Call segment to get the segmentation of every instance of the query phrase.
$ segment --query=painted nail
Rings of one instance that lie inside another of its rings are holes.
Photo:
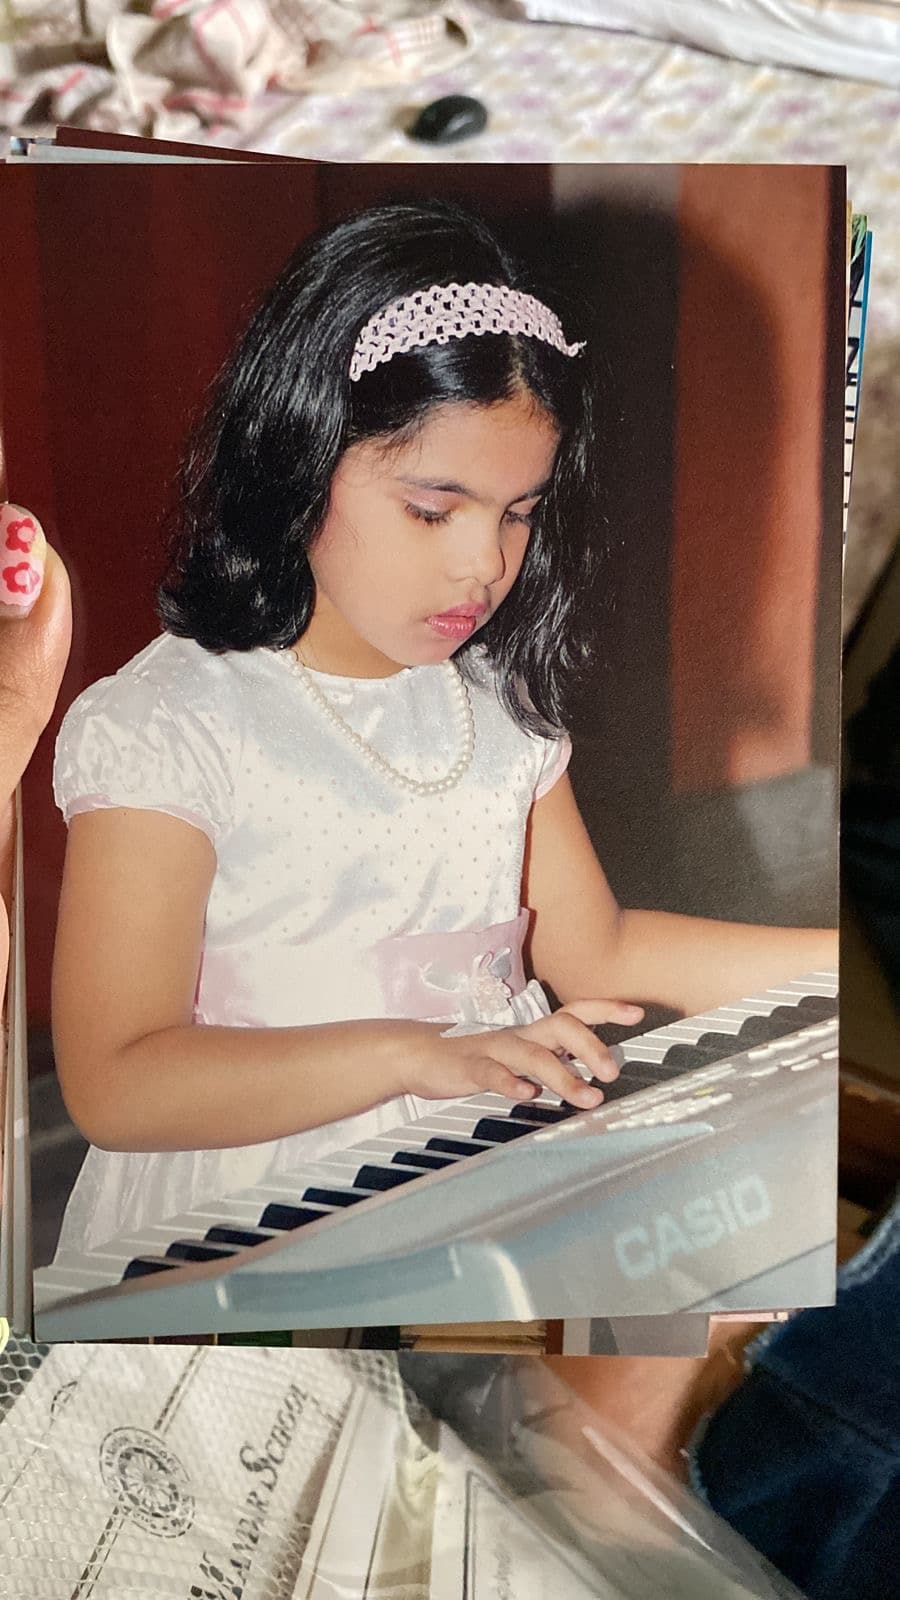
[[[31,513],[16,505],[4,502],[0,508],[0,614],[8,618],[27,616],[37,600],[44,578],[46,547],[45,535],[37,519]]]

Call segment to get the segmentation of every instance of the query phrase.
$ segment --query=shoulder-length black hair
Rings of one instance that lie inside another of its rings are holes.
[[[571,315],[507,249],[482,217],[454,203],[429,200],[384,204],[356,214],[303,242],[262,302],[216,382],[208,409],[189,445],[180,473],[180,500],[168,572],[158,592],[158,611],[165,629],[214,651],[290,646],[306,630],[312,614],[316,588],[306,555],[326,516],[332,479],[343,452],[357,441],[383,439],[386,446],[413,438],[435,407],[457,402],[488,406],[526,391],[553,420],[561,434],[552,481],[537,509],[522,569],[507,601],[455,657],[467,677],[473,674],[472,649],[484,647],[503,703],[522,726],[541,733],[564,724],[567,684],[589,653],[584,604],[604,528],[598,505],[593,370],[590,352],[570,358],[536,338],[503,334],[452,340],[399,355],[351,383],[348,374],[355,341],[368,319],[396,299],[435,284],[485,282],[534,293],[559,312],[568,342],[579,337]]]

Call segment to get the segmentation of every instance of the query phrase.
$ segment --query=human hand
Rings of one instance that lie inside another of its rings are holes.
[[[428,1099],[451,1099],[488,1091],[519,1101],[535,1099],[545,1087],[573,1106],[592,1109],[603,1101],[602,1090],[588,1083],[562,1058],[575,1057],[599,1080],[610,1083],[620,1071],[608,1048],[591,1033],[591,1026],[603,1023],[634,1024],[644,1016],[641,1007],[613,1001],[577,1001],[535,1022],[446,1038],[443,1024],[404,1024],[400,1042],[402,1091]]]
[[[0,899],[0,1003],[5,990],[9,948],[8,910],[12,888],[15,835],[15,792],[38,740],[51,715],[68,658],[71,639],[71,604],[68,578],[62,561],[49,546],[36,518],[16,505],[0,502]]]

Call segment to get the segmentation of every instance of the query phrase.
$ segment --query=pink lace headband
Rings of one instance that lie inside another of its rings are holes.
[[[365,372],[399,354],[433,343],[445,344],[451,339],[493,333],[523,334],[540,339],[570,357],[580,353],[585,343],[567,344],[558,317],[537,298],[503,286],[452,283],[436,285],[395,301],[370,319],[359,334],[348,374],[354,383]]]

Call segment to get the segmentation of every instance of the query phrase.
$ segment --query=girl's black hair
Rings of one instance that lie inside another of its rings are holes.
[[[589,652],[584,612],[597,549],[604,531],[598,505],[592,362],[585,352],[572,359],[533,337],[502,334],[452,340],[396,356],[351,384],[347,373],[357,336],[370,317],[398,298],[437,283],[486,282],[536,294],[560,313],[567,341],[579,337],[571,318],[500,242],[483,218],[455,203],[431,200],[385,204],[358,213],[304,242],[282,271],[217,380],[208,410],[192,439],[180,475],[180,503],[167,576],[158,590],[158,610],[165,629],[214,651],[291,646],[310,624],[316,588],[306,555],[326,516],[331,481],[343,452],[357,441],[383,439],[386,445],[413,439],[436,406],[457,402],[488,406],[527,391],[556,424],[561,435],[552,482],[538,507],[521,572],[507,600],[454,658],[469,676],[466,658],[477,645],[486,649],[503,702],[522,727],[543,732],[563,724],[566,685]]]

